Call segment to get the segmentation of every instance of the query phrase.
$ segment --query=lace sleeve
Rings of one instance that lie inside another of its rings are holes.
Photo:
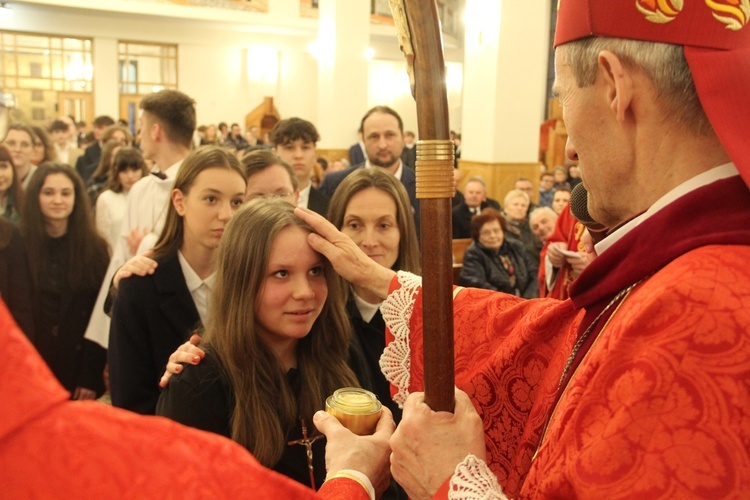
[[[457,465],[453,475],[450,480],[448,487],[448,500],[507,500],[508,497],[503,493],[496,477],[484,462],[470,453],[462,462]]]
[[[410,323],[416,296],[421,292],[421,277],[400,270],[397,274],[399,287],[392,291],[381,307],[381,312],[386,325],[395,339],[387,345],[379,362],[382,371],[388,381],[398,390],[392,399],[402,408],[407,396],[410,380]]]

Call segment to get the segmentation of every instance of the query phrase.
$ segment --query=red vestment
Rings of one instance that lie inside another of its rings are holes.
[[[360,485],[348,478],[334,479],[324,484],[318,493],[260,465],[245,448],[223,437],[183,426],[163,417],[146,417],[98,403],[69,401],[69,396],[13,321],[4,304],[0,299],[0,347],[3,361],[0,365],[0,400],[2,404],[0,423],[0,482],[5,498],[260,498],[272,500],[291,498],[300,499],[367,499],[368,495]]]
[[[554,283],[551,289],[547,288],[546,258],[548,246],[552,243],[557,242],[561,242],[566,244],[568,250],[576,252],[583,252],[582,245],[580,239],[585,229],[583,225],[575,219],[571,213],[567,204],[560,214],[555,225],[555,229],[546,242],[540,254],[540,261],[538,277],[540,293],[540,297],[548,297],[563,300],[569,298],[568,288],[574,278],[571,275],[571,266],[566,262],[557,272]]]
[[[456,385],[469,394],[484,423],[489,465],[508,496],[525,498],[616,497],[716,498],[737,497],[750,490],[750,235],[750,193],[739,176],[714,182],[683,196],[638,225],[592,262],[571,287],[571,300],[524,300],[499,293],[475,289],[461,290],[454,302]],[[382,361],[398,395],[423,389],[421,288],[408,277],[392,283],[393,296],[383,306],[390,342]],[[566,389],[558,396],[561,375],[576,342],[593,321],[592,314],[603,309],[620,291],[643,279],[621,303],[608,320],[594,325],[591,347],[583,348]],[[399,351],[408,357],[400,371],[394,361]]]

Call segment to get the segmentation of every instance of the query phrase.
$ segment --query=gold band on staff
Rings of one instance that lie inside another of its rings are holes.
[[[417,144],[417,153],[416,170],[417,174],[416,193],[417,198],[423,199],[452,198],[454,194],[453,176],[454,164],[454,146],[452,140],[419,140]]]

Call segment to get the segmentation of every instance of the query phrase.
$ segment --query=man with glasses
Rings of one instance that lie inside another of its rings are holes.
[[[2,142],[9,149],[15,169],[15,174],[24,191],[37,167],[31,163],[32,158],[34,151],[34,135],[32,131],[27,125],[16,123],[9,126],[5,137]]]

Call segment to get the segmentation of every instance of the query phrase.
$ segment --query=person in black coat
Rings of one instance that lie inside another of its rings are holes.
[[[30,339],[34,339],[34,332],[33,313],[31,299],[31,283],[25,250],[19,229],[0,216],[0,297],[6,304],[16,322],[21,329]]]
[[[103,372],[107,356],[104,348],[83,337],[109,259],[107,243],[96,231],[88,200],[82,180],[66,163],[42,163],[30,182],[25,198],[21,230],[29,265],[32,287],[32,307],[35,331],[32,340],[38,351],[63,386],[72,393],[72,399],[93,399],[103,393],[105,388]]]
[[[235,211],[243,204],[246,187],[245,176],[236,157],[217,146],[205,146],[187,156],[176,179],[164,229],[153,251],[158,266],[152,275],[130,277],[121,281],[113,304],[108,356],[112,405],[144,414],[154,414],[159,394],[158,381],[170,354],[200,326],[208,313],[207,305],[211,294],[216,253],[224,228]]]
[[[495,200],[486,197],[486,186],[483,180],[479,177],[472,177],[466,183],[462,197],[463,201],[454,206],[452,212],[452,231],[453,239],[471,238],[470,222],[473,216],[477,215],[482,212],[485,208],[491,208],[496,210],[500,210],[500,204]]]
[[[93,135],[95,140],[90,146],[86,147],[83,154],[77,159],[75,168],[85,183],[89,179],[99,164],[102,151],[102,142],[105,141],[104,134],[106,129],[115,124],[114,120],[108,116],[104,115],[96,118],[93,123]]]
[[[459,285],[505,292],[524,298],[535,298],[539,296],[537,274],[538,268],[530,258],[521,243],[504,237],[505,220],[499,212],[488,209],[471,219],[471,236],[474,241],[466,250],[459,278]]]

